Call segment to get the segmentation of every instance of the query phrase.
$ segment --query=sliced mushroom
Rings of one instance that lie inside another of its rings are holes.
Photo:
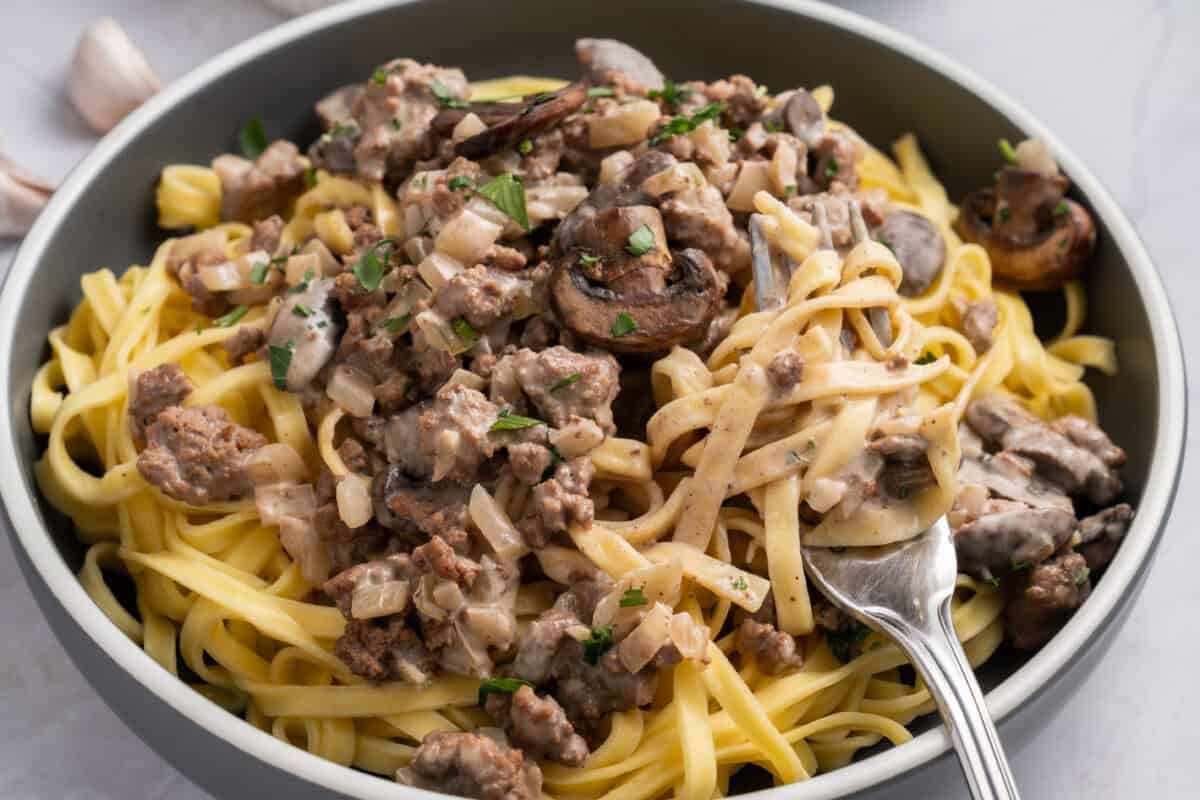
[[[291,350],[291,359],[287,373],[287,389],[294,392],[305,389],[317,374],[329,361],[335,352],[342,326],[335,321],[334,314],[335,302],[330,292],[334,282],[330,279],[311,280],[306,290],[286,295],[271,327],[267,345]]]
[[[995,279],[1018,289],[1047,290],[1058,288],[1082,272],[1095,247],[1096,231],[1091,215],[1076,202],[1063,198],[1067,178],[1009,167],[1002,170],[996,186],[978,189],[964,198],[955,228],[964,241],[981,245],[987,250]]]
[[[903,210],[892,212],[874,232],[874,238],[892,250],[902,269],[903,279],[898,291],[902,296],[913,297],[924,293],[940,274],[944,266],[947,253],[944,237],[933,222],[920,214]]]
[[[592,285],[579,268],[577,256],[571,252],[560,258],[549,280],[548,293],[555,315],[571,332],[589,344],[614,352],[655,352],[702,338],[718,308],[722,293],[718,276],[709,259],[702,251],[690,248],[675,253],[673,264],[677,280],[661,291],[637,290],[617,291],[610,287]]]
[[[662,90],[664,86],[664,77],[652,60],[638,50],[618,40],[585,38],[576,41],[576,54],[587,82],[594,85],[613,82],[612,72],[619,73],[648,90]]]
[[[479,160],[499,152],[515,147],[522,141],[555,126],[565,118],[579,109],[587,101],[587,88],[577,82],[548,95],[540,93],[529,98],[524,106],[501,102],[494,105],[504,106],[507,116],[494,121],[498,109],[489,109],[480,117],[489,127],[483,131],[460,142],[454,149],[459,156],[475,160]],[[486,105],[479,102],[471,107]]]
[[[656,199],[641,189],[642,183],[648,178],[678,163],[674,156],[657,150],[649,150],[640,156],[628,166],[614,185],[600,184],[564,218],[555,231],[555,243],[560,252],[565,252],[577,246],[581,226],[602,211],[617,207],[653,204]]]
[[[768,119],[782,125],[798,139],[811,148],[825,131],[826,126],[824,112],[813,96],[805,89],[799,88],[780,95],[775,111],[768,115]]]
[[[575,240],[575,247],[580,253],[578,268],[589,280],[606,284],[611,284],[634,270],[645,269],[665,275],[671,269],[671,260],[661,214],[655,207],[644,205],[634,205],[606,209],[586,219],[579,227]],[[652,238],[649,249],[639,254],[632,252],[630,238],[644,227],[649,230]],[[657,289],[663,286],[661,278]]]

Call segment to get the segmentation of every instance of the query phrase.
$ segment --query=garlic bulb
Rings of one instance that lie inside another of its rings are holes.
[[[0,155],[0,237],[20,236],[26,233],[54,190],[53,186],[25,172],[8,159]]]
[[[83,118],[96,132],[105,133],[160,89],[160,81],[142,53],[117,23],[110,18],[104,18],[89,26],[77,45],[68,77],[68,95]]]

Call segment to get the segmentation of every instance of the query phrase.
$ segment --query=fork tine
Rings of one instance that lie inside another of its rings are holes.
[[[823,250],[833,250],[832,231],[829,223],[827,211],[823,203],[817,201],[813,208],[813,216],[820,235],[819,244],[819,248]]]
[[[855,244],[870,240],[870,235],[861,210],[861,205],[857,199],[851,199],[847,201],[850,216],[852,237]]]
[[[752,262],[752,271],[755,290],[755,299],[757,307],[761,311],[778,309],[782,304],[782,299],[776,288],[776,281],[769,246],[761,226],[763,217],[757,213],[750,217],[749,228]]]

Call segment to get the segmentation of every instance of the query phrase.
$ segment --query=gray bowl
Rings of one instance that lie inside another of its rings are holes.
[[[714,2],[701,11],[692,0],[607,0],[586,5],[548,0],[444,0],[440,2],[375,2],[342,6],[297,20],[247,41],[176,82],[108,135],[57,192],[15,258],[0,300],[0,379],[7,388],[12,412],[0,420],[0,446],[16,456],[0,465],[0,489],[22,570],[45,616],[83,674],[133,730],[188,777],[219,797],[433,797],[307,755],[221,710],[168,674],[119,632],[90,600],[74,577],[84,554],[68,522],[37,494],[31,467],[44,445],[29,428],[30,380],[48,354],[44,336],[80,299],[79,276],[98,267],[146,262],[162,234],[154,228],[153,188],[164,163],[203,162],[232,147],[241,122],[261,115],[270,134],[306,142],[319,132],[309,109],[313,101],[339,84],[364,79],[378,63],[397,55],[462,67],[475,79],[514,73],[574,75],[572,40],[583,35],[619,37],[649,52],[668,76],[711,79],[742,71],[777,89],[830,82],[837,89],[836,114],[877,144],[914,130],[953,198],[988,180],[996,162],[996,139],[1037,135],[1048,141],[1075,185],[1074,195],[1094,211],[1101,234],[1097,257],[1088,277],[1091,331],[1116,339],[1123,367],[1118,378],[1092,377],[1105,426],[1131,454],[1125,474],[1139,513],[1122,549],[1088,602],[1052,642],[1027,661],[1002,653],[982,674],[990,707],[1007,739],[1045,718],[1101,653],[1137,593],[1169,512],[1179,475],[1186,424],[1184,367],[1171,309],[1150,260],[1126,218],[1081,162],[1025,110],[982,80],[927,48],[858,16],[810,2]],[[895,779],[946,754],[949,739],[929,720],[913,742],[879,752],[805,784],[762,793],[798,799],[846,796]]]

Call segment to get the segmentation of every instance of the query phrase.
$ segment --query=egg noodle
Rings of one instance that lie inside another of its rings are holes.
[[[570,533],[578,549],[613,578],[656,562],[679,562],[686,580],[680,607],[709,629],[708,665],[684,660],[663,683],[653,707],[615,713],[607,737],[580,768],[544,765],[544,792],[555,797],[681,798],[704,800],[729,791],[730,776],[744,764],[758,764],[784,784],[836,768],[883,739],[899,745],[912,738],[906,724],[935,707],[926,687],[903,678],[904,656],[877,633],[868,635],[858,656],[843,664],[816,634],[799,545],[877,544],[913,535],[951,507],[958,463],[957,425],[969,397],[994,389],[1012,393],[1046,419],[1069,413],[1095,420],[1093,396],[1081,379],[1086,366],[1111,374],[1117,366],[1111,341],[1078,333],[1085,317],[1084,289],[1076,282],[1067,285],[1065,330],[1046,346],[1035,336],[1031,313],[1018,294],[994,289],[986,251],[958,240],[950,225],[957,213],[910,134],[893,144],[894,160],[870,147],[858,170],[864,188],[884,188],[893,204],[922,213],[940,227],[949,247],[945,270],[923,296],[897,295],[902,270],[887,246],[864,240],[842,255],[817,247],[817,231],[764,191],[754,198],[773,251],[796,263],[781,309],[760,312],[744,303],[740,319],[707,360],[678,347],[652,367],[656,412],[642,442],[611,437],[594,452],[596,523]],[[173,241],[166,241],[147,265],[85,275],[80,305],[49,337],[52,356],[32,382],[33,427],[49,441],[35,474],[48,500],[71,518],[89,548],[78,579],[111,620],[160,665],[250,724],[336,763],[390,776],[408,763],[425,734],[492,724],[477,703],[478,680],[440,674],[427,687],[369,683],[351,673],[332,651],[346,621],[336,607],[305,601],[313,589],[281,546],[277,528],[261,524],[252,499],[192,507],[168,498],[141,479],[126,407],[131,371],[178,362],[196,388],[187,404],[218,404],[237,422],[296,449],[311,470],[350,475],[334,444],[343,412],[328,402],[311,426],[297,397],[276,388],[263,361],[230,367],[218,345],[237,330],[199,315],[166,267]],[[821,478],[836,474],[862,452],[875,422],[901,409],[921,416],[936,484],[912,498],[809,527],[798,516],[799,502]],[[367,205],[385,237],[402,233],[397,204],[382,187],[317,173],[316,185],[300,197],[282,236],[285,246],[317,235],[335,254],[350,252],[353,238],[340,207]],[[174,164],[164,169],[157,199],[162,225],[221,231],[231,258],[252,232],[247,225],[219,222],[220,182],[209,168]],[[731,635],[720,636],[733,606],[756,609],[771,587],[782,631],[801,637],[804,665],[790,674],[768,677],[748,659],[735,667]],[[985,662],[1003,640],[1002,594],[963,575],[954,603],[953,619],[972,666]],[[992,348],[981,356],[956,328],[964,303],[991,297],[1000,311]],[[805,358],[804,379],[783,393],[769,391],[764,369],[775,354],[791,346]],[[552,583],[522,584],[515,609],[521,629],[555,600]],[[898,332],[887,346],[875,336],[864,312],[886,306]],[[521,79],[489,83],[489,93],[512,94],[560,85]],[[136,586],[136,615],[120,603],[109,580],[119,572]],[[497,490],[497,504],[516,519],[529,492]],[[838,340],[845,320],[862,345],[850,354]],[[265,308],[257,305],[239,322],[262,325]],[[833,93],[824,86],[813,94],[828,109]]]

